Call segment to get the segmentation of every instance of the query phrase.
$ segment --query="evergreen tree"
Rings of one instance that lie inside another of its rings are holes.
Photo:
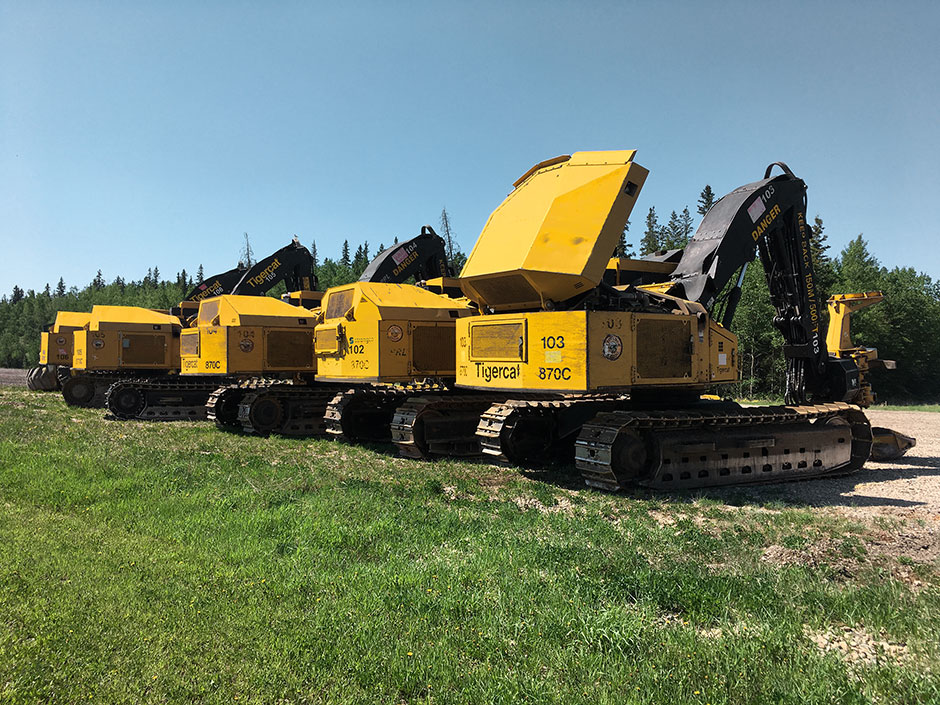
[[[159,286],[160,282],[160,275],[158,267],[154,266],[152,276],[154,287]]]
[[[378,248],[377,253],[380,253],[384,251],[385,249],[385,247],[383,243],[380,243],[379,247]]]
[[[9,300],[11,304],[15,304],[21,301],[24,297],[24,292],[18,285],[14,285],[12,292],[11,298]]]
[[[703,190],[701,191],[698,203],[697,211],[700,215],[704,216],[713,205],[715,201],[715,196],[710,186],[707,183]]]
[[[363,261],[364,257],[363,249],[362,245],[359,245],[353,258],[353,263],[352,265],[354,270],[358,270],[363,269],[365,265]]]
[[[676,249],[684,246],[682,239],[681,227],[678,215],[676,211],[672,211],[668,222],[664,229],[664,234],[662,242],[662,249],[669,250]]]
[[[635,257],[635,253],[632,244],[628,242],[627,235],[630,225],[629,218],[625,224],[623,230],[620,235],[617,247],[615,249],[613,256],[630,258]]]
[[[153,279],[153,273],[151,268],[148,268],[148,270],[142,283],[143,283],[144,287],[148,287],[151,286]]]
[[[65,296],[66,292],[66,286],[65,288],[64,278],[60,277],[55,290],[55,297],[61,297]]]
[[[349,245],[348,239],[343,242],[342,252],[340,260],[340,264],[344,267],[350,267],[351,265]]]
[[[681,247],[687,247],[693,233],[693,220],[688,207],[686,205],[679,217]]]
[[[204,269],[202,264],[200,263],[197,270],[196,279],[196,284],[202,284],[204,280]]]
[[[369,244],[366,240],[363,245],[363,256],[364,264],[367,265],[370,261]]]
[[[398,235],[394,237],[393,245],[397,245],[399,241]]]
[[[654,206],[650,208],[646,218],[646,230],[640,242],[640,255],[643,256],[651,254],[662,249],[661,235],[662,236]]]
[[[312,270],[315,275],[319,266],[317,246],[315,240],[311,244],[312,266]]]
[[[445,243],[445,251],[448,261],[453,261],[455,253],[451,228],[448,214],[445,206],[442,210],[440,218],[441,230],[441,234]]]
[[[182,289],[187,290],[190,288],[191,282],[184,267],[181,272],[180,277],[180,284]]]
[[[51,297],[51,288],[49,283],[46,283],[43,291],[43,295],[46,297]]]
[[[837,276],[833,260],[826,254],[830,247],[827,243],[827,236],[824,231],[825,227],[821,218],[817,213],[813,223],[810,227],[811,231],[810,241],[812,257],[817,280],[818,298],[820,303],[824,302],[833,291]]]
[[[102,275],[102,271],[99,269],[97,273],[92,282],[92,288],[96,290],[100,290],[104,288],[105,284],[105,281]]]
[[[248,233],[244,231],[244,244],[239,257],[239,267],[249,268],[255,264],[252,247],[251,247]]]

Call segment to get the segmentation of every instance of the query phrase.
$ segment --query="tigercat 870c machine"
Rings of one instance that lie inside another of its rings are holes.
[[[299,291],[314,289],[316,285],[312,254],[294,238],[293,242],[262,259],[241,274],[234,286],[214,288],[214,293],[199,296],[196,303],[189,301],[181,303],[181,310],[174,310],[178,315],[177,324],[172,333],[172,353],[165,364],[157,365],[154,374],[128,376],[113,383],[107,390],[105,403],[110,412],[119,419],[173,420],[206,418],[206,402],[210,395],[226,378],[222,370],[212,370],[210,376],[202,378],[185,377],[179,373],[183,367],[181,341],[186,328],[196,323],[197,313],[229,291],[239,299],[266,299],[265,294],[282,281],[291,289]],[[274,304],[282,305],[278,301],[271,299]],[[193,339],[186,338],[187,344]]]
[[[248,302],[242,297],[224,297],[215,307],[212,301],[202,304],[196,329],[184,331],[183,376],[210,374],[219,369],[232,380],[216,389],[207,401],[208,414],[221,428],[252,433],[303,436],[323,435],[326,404],[350,384],[318,377],[324,366],[331,371],[332,355],[341,350],[353,354],[362,365],[365,351],[374,352],[368,337],[358,333],[347,335],[342,325],[332,327],[333,342],[324,345],[324,335],[318,335],[315,351],[314,328],[324,319],[319,300],[294,292],[284,298],[293,305],[276,301]],[[346,325],[353,325],[351,312],[361,301],[351,291],[393,291],[410,278],[427,279],[440,288],[449,287],[449,272],[442,239],[428,226],[424,226],[418,236],[380,252],[364,271],[359,282],[327,290],[322,296],[328,317],[341,307],[340,317]],[[403,328],[400,332],[404,340],[411,341],[412,330]],[[422,295],[435,297],[429,292],[419,289]],[[435,348],[442,341],[434,339]],[[395,365],[403,359],[394,357]]]
[[[492,405],[480,418],[476,436],[486,456],[506,462],[525,463],[560,454],[574,443],[576,464],[589,485],[610,490],[638,484],[662,490],[813,477],[856,470],[870,457],[873,439],[870,425],[857,403],[866,401],[857,360],[827,353],[805,219],[806,185],[781,163],[782,173],[736,189],[711,208],[665,283],[637,286],[610,285],[603,282],[604,267],[648,172],[633,161],[634,151],[578,153],[541,163],[525,174],[487,223],[460,277],[461,287],[484,315],[457,320],[457,386],[517,395]],[[776,313],[774,323],[784,338],[787,369],[786,405],[744,408],[732,402],[701,399],[708,387],[738,381],[738,341],[729,329],[747,262],[753,260],[759,250]]]

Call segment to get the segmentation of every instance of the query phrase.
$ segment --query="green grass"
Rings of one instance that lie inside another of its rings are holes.
[[[382,448],[357,448],[326,441],[245,437],[218,432],[211,425],[107,422],[100,411],[68,409],[58,396],[0,388],[0,702],[111,702],[510,703],[791,703],[938,702],[940,594],[935,566],[916,566],[923,585],[916,590],[899,580],[892,564],[877,561],[864,547],[874,528],[825,512],[715,496],[611,495],[576,488],[570,468],[535,474],[461,462],[420,463],[396,458]],[[906,644],[905,658],[862,667],[821,651],[806,635],[844,627],[862,628],[877,638]],[[834,564],[772,563],[761,558],[771,546],[791,552],[823,546]],[[848,577],[836,568],[848,560],[854,568]]]

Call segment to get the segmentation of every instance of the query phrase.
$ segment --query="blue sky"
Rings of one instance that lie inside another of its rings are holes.
[[[578,150],[634,148],[651,173],[632,218],[635,241],[651,204],[661,216],[694,204],[706,182],[720,194],[761,177],[767,163],[783,159],[809,184],[809,213],[822,215],[835,251],[861,231],[883,264],[912,266],[940,279],[937,206],[940,181],[940,2],[767,3],[633,2],[316,3],[310,2],[0,2],[0,293],[14,286],[39,289],[63,276],[68,285],[86,285],[100,267],[106,277],[140,278],[154,265],[165,276],[203,264],[207,273],[233,267],[246,231],[257,254],[273,251],[297,234],[307,246],[315,239],[321,256],[337,256],[343,239],[375,245],[417,233],[422,223],[436,225],[444,205],[466,251],[516,178],[537,161]]]

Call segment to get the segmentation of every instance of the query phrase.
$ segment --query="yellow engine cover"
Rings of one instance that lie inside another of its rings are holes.
[[[455,377],[455,348],[454,325],[458,319],[475,313],[466,300],[456,300],[410,285],[357,282],[352,284],[327,290],[324,300],[324,322],[317,326],[315,343],[319,369],[317,380],[328,381],[382,382],[408,382],[424,378]]]
[[[550,392],[581,392],[626,391],[636,388],[681,387],[699,389],[711,384],[737,381],[737,338],[715,322],[688,315],[591,311],[570,311],[491,315],[459,320],[457,324],[458,359],[457,385],[471,388]]]
[[[224,295],[201,302],[195,327],[182,331],[181,341],[182,373],[193,375],[258,375],[268,373],[317,372],[317,364],[313,348],[313,335],[317,314],[300,306],[268,297]]]
[[[600,281],[648,173],[646,169],[633,162],[635,150],[581,152],[540,163],[531,169],[514,184],[515,188],[489,218],[460,276],[461,287],[466,296],[482,306],[495,310],[542,308],[547,300],[564,301],[595,287]]]
[[[72,364],[74,345],[74,331],[81,329],[87,324],[90,318],[90,314],[77,312],[59,311],[50,331],[41,333],[41,343],[39,359],[39,364],[49,364],[69,366]]]
[[[85,327],[74,332],[74,344],[73,367],[86,370],[163,369],[169,371],[180,370],[179,339],[181,327],[179,319],[169,314],[140,307],[116,306],[94,306]]]

